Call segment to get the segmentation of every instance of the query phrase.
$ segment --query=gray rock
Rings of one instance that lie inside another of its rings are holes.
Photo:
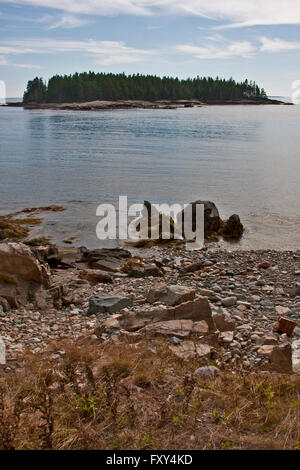
[[[221,332],[219,335],[219,341],[224,343],[228,344],[232,342],[234,338],[234,332],[232,331],[224,331],[226,332]]]
[[[175,345],[176,345],[180,344],[181,340],[175,336],[173,336],[170,338],[170,342]]]
[[[128,277],[138,278],[151,277],[149,276],[156,277],[160,277],[164,275],[164,274],[160,268],[154,264],[149,264],[144,267],[138,267],[132,266],[128,273]]]
[[[131,307],[133,303],[131,299],[125,297],[110,295],[102,294],[97,295],[93,296],[89,299],[89,306],[87,314],[89,315],[109,313],[110,314],[118,311],[122,309],[127,307]]]
[[[300,296],[300,284],[298,283],[296,283],[292,288],[290,292],[290,297],[293,298],[297,296]]]
[[[6,363],[6,351],[5,344],[1,337],[0,338],[0,365],[5,365]]]
[[[214,366],[204,366],[199,368],[194,371],[194,375],[197,376],[201,377],[203,379],[213,379],[219,376],[221,372],[220,369]]]
[[[222,300],[222,305],[226,307],[231,307],[235,305],[236,305],[237,301],[237,297],[233,296],[231,297],[227,297],[223,299]]]

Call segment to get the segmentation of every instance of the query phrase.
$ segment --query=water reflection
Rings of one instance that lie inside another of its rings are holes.
[[[21,109],[5,108],[0,111],[0,210],[59,203],[70,207],[64,216],[59,239],[66,238],[65,234],[74,231],[90,246],[98,245],[95,236],[96,217],[95,212],[97,205],[104,202],[118,202],[118,195],[127,195],[129,204],[147,199],[153,202],[186,203],[198,199],[209,199],[215,202],[224,218],[238,212],[249,229],[240,246],[256,248],[264,246],[294,248],[299,245],[300,190],[299,135],[300,107],[287,107],[215,106],[180,110],[144,110],[93,112],[43,111],[25,111]],[[51,221],[59,222],[53,214]]]

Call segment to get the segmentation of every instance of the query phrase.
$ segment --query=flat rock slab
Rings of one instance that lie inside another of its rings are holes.
[[[89,301],[89,308],[87,314],[89,315],[96,314],[102,314],[109,313],[109,314],[117,312],[127,307],[131,307],[133,303],[131,299],[125,297],[99,294],[91,297]]]
[[[107,272],[99,270],[93,269],[85,269],[80,271],[79,276],[80,279],[84,279],[92,283],[92,284],[101,283],[112,282],[113,279],[111,275]]]
[[[153,332],[159,334],[174,336],[182,337],[186,337],[193,333],[202,334],[208,334],[209,330],[206,321],[194,322],[191,320],[170,320],[167,321],[152,323],[148,325],[144,328],[144,331]]]
[[[208,344],[196,344],[192,341],[184,341],[177,346],[169,346],[169,348],[178,358],[186,360],[198,358],[203,359],[208,359],[211,357],[212,349]]]
[[[131,268],[128,273],[128,276],[134,278],[155,277],[160,277],[164,275],[164,274],[160,268],[154,264],[148,264],[143,267],[134,267],[136,266],[131,267]]]
[[[84,252],[82,257],[82,261],[87,262],[91,268],[109,272],[116,272],[120,270],[120,266],[125,260],[131,256],[130,251],[119,248],[111,249],[102,248],[104,249],[97,249],[89,251]]]
[[[159,301],[162,303],[173,306],[178,305],[178,304],[192,300],[195,298],[195,290],[184,286],[172,285],[161,284],[161,285],[155,287],[149,290],[147,297],[147,302],[152,303]]]
[[[162,308],[158,308],[151,310],[127,314],[123,318],[123,329],[130,331],[135,331],[144,327],[150,323],[172,320],[191,320],[195,322],[204,320],[207,324],[210,332],[214,332],[216,329],[215,324],[213,320],[211,308],[207,298],[199,296],[195,300],[186,302],[174,307]]]

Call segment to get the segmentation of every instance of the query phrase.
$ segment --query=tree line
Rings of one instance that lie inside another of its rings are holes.
[[[225,100],[238,100],[244,98],[256,99],[266,97],[265,90],[259,88],[255,81],[249,81],[237,82],[231,78],[226,80],[221,78],[203,77],[190,78],[181,80],[177,78],[135,74],[131,75],[106,73],[96,73],[91,71],[87,73],[75,73],[71,75],[56,75],[50,78],[47,84],[42,78],[37,77],[29,81],[23,99],[23,103],[48,103],[81,102],[99,100],[144,100],[148,101],[163,100],[195,99],[204,101]]]

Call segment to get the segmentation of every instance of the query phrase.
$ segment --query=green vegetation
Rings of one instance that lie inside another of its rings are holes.
[[[256,83],[248,80],[238,83],[231,78],[227,80],[218,77],[214,79],[210,77],[199,77],[191,79],[181,80],[171,77],[144,76],[139,74],[134,75],[97,73],[91,72],[87,73],[60,76],[56,75],[50,78],[47,85],[42,78],[37,77],[33,80],[29,81],[23,99],[23,103],[46,103],[81,102],[99,100],[145,100],[149,101],[162,100],[196,99],[206,101],[232,100],[266,98],[265,90],[259,88]]]

